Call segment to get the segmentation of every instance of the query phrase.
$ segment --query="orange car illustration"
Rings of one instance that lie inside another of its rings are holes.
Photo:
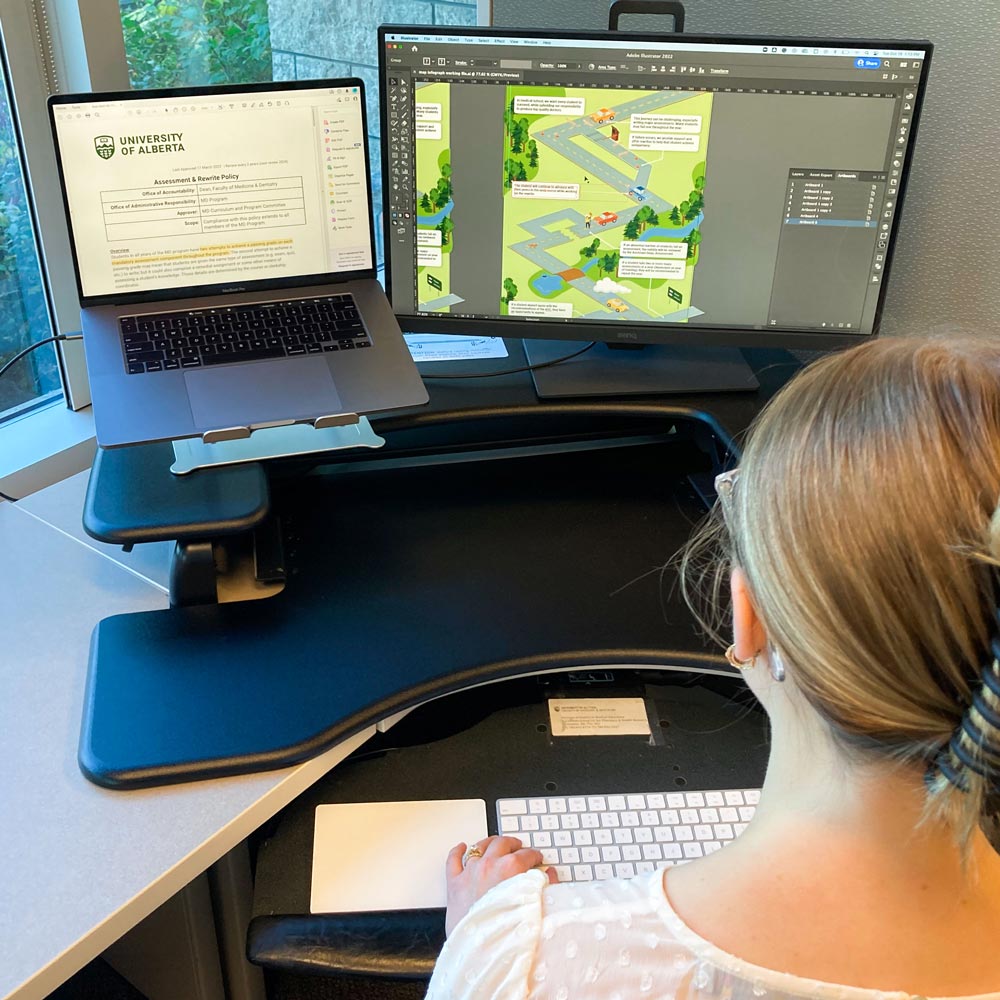
[[[601,108],[590,115],[591,120],[597,124],[602,125],[614,120],[616,116],[615,110],[608,108]]]
[[[617,297],[614,297],[607,300],[606,305],[617,313],[621,313],[627,310],[628,308],[627,304]]]
[[[595,216],[594,221],[603,226],[607,224],[617,222],[618,218],[617,214],[609,211],[607,211]]]

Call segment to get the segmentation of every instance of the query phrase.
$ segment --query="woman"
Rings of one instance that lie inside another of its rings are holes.
[[[706,545],[714,538],[723,545],[715,566],[730,575],[733,641],[728,653],[771,718],[771,748],[766,779],[755,818],[736,841],[704,859],[631,880],[558,886],[540,869],[541,854],[505,837],[475,844],[463,868],[464,843],[448,855],[449,933],[427,996],[459,998],[782,998],[987,997],[1000,1000],[1000,860],[980,828],[1000,800],[1000,513],[1000,346],[996,342],[916,340],[880,340],[818,362],[796,377],[763,411],[749,439],[739,471],[719,478],[720,513],[689,549],[683,565],[687,595],[704,579]]]

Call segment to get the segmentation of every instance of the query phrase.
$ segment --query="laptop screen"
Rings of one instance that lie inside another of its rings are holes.
[[[82,299],[86,301],[128,301],[145,293],[192,294],[260,281],[294,284],[297,278],[346,275],[374,267],[364,112],[365,102],[361,80],[340,80],[306,88],[183,91],[134,96],[55,98],[51,110]]]

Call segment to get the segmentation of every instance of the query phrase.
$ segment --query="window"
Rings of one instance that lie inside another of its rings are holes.
[[[382,194],[379,136],[377,28],[381,23],[473,25],[477,23],[477,0],[319,0],[305,5],[299,0],[190,0],[186,4],[159,0],[119,0],[130,79],[135,88],[206,84],[360,77],[366,85],[370,159],[374,205],[381,206]],[[376,221],[376,234],[381,264],[381,223]]]
[[[52,334],[41,277],[38,253],[11,108],[4,67],[0,63],[0,363],[34,342]],[[0,422],[27,409],[61,395],[61,386],[54,348],[42,347],[27,356],[0,379]]]

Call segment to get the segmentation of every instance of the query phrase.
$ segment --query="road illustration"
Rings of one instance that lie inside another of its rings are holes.
[[[701,235],[705,158],[712,98],[711,93],[617,91],[509,86],[508,90],[506,187],[504,194],[504,286],[501,309],[513,315],[631,321],[682,322],[702,314],[689,300]]]

